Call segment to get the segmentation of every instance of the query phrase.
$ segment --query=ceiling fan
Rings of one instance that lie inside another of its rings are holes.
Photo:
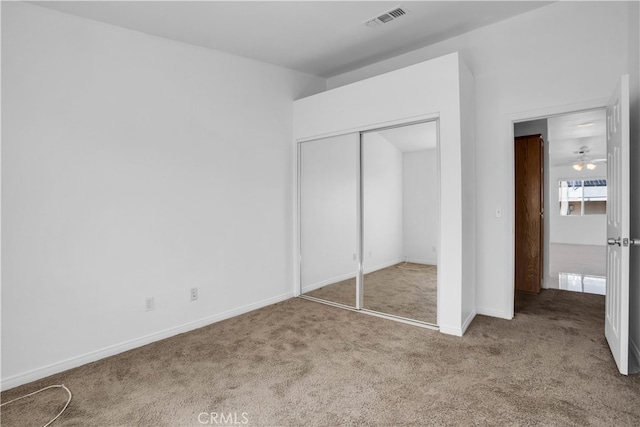
[[[585,167],[589,170],[595,170],[598,163],[606,163],[606,159],[602,158],[598,159],[593,159],[588,156],[588,153],[591,151],[588,146],[582,146],[576,151],[573,152],[578,155],[577,160],[567,163],[560,164],[555,166],[561,166],[570,165],[577,171],[581,171]]]

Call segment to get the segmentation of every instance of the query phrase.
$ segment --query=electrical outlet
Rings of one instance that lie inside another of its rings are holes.
[[[191,301],[194,301],[198,299],[198,290],[195,286],[194,288],[191,288],[190,293],[190,297]]]
[[[155,306],[154,297],[151,297],[146,299],[146,306],[145,304],[146,311],[151,311],[155,309]]]

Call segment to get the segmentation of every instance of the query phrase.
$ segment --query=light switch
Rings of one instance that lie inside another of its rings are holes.
[[[501,218],[502,216],[502,209],[501,207],[497,207],[495,210],[495,217],[497,218]]]

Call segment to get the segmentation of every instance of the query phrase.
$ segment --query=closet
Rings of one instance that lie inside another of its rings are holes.
[[[300,204],[299,209],[301,240],[301,294],[307,297],[352,308],[361,309],[435,326],[437,321],[437,247],[439,216],[439,193],[437,151],[437,120],[423,122],[302,142],[299,147]]]
[[[462,335],[475,315],[475,170],[473,77],[457,52],[448,55],[330,90],[294,102],[294,135],[296,147],[296,210],[297,214],[295,274],[297,295],[346,308],[439,329],[442,333]]]

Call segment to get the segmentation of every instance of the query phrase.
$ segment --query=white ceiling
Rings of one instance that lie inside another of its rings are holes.
[[[79,16],[158,36],[225,52],[324,77],[329,77],[386,59],[552,3],[544,1],[274,1],[40,1],[31,3]],[[408,14],[376,28],[367,27],[363,22],[399,5],[408,10]]]
[[[552,117],[547,120],[550,162],[552,166],[574,162],[580,159],[581,155],[577,153],[584,145],[590,151],[585,155],[589,160],[606,159],[606,140],[605,136],[606,128],[606,114],[604,109],[597,109]]]

